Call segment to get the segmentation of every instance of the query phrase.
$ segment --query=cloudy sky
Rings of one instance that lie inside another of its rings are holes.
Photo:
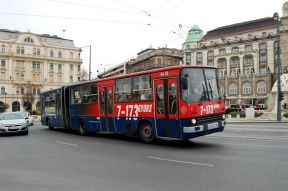
[[[196,23],[205,33],[215,28],[240,22],[272,16],[274,12],[279,12],[280,17],[282,14],[282,6],[285,1],[281,0],[244,0],[240,1],[230,0],[203,0],[199,1],[187,0],[80,0],[0,0],[0,28],[4,29],[17,30],[24,32],[29,30],[34,33],[56,35],[74,40],[75,46],[80,47],[90,45],[92,46],[92,74],[96,76],[96,70],[98,69],[103,71],[103,67],[107,68],[121,63],[135,57],[138,52],[149,47],[157,48],[166,46],[172,48],[176,48],[181,49],[181,45],[185,40],[188,30]],[[83,65],[88,70],[89,48],[84,48],[82,53]]]

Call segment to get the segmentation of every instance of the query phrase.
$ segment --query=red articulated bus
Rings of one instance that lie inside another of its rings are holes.
[[[50,129],[57,128],[61,128],[77,131],[84,136],[87,132],[104,133],[115,133],[126,134],[140,137],[141,140],[148,143],[153,141],[157,138],[172,138],[185,140],[217,132],[223,131],[226,124],[225,117],[225,105],[222,96],[220,96],[216,68],[210,67],[175,66],[164,68],[156,69],[87,82],[66,86],[45,92],[40,95],[41,99],[41,121],[43,125],[47,125]]]

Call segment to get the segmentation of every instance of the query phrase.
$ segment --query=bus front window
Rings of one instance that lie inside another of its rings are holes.
[[[212,69],[208,68],[207,69],[199,68],[186,68],[182,70],[181,77],[182,81],[187,81],[184,86],[186,87],[181,86],[181,94],[182,100],[188,103],[199,102],[214,100],[219,100],[218,86],[217,84],[216,69]],[[185,80],[183,79],[186,78]]]

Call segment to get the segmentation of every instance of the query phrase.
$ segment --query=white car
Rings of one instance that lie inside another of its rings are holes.
[[[0,134],[15,133],[21,133],[25,135],[28,135],[28,129],[27,118],[25,118],[22,112],[8,112],[4,113],[1,113],[0,116]]]
[[[34,123],[34,119],[30,113],[28,112],[23,112],[25,118],[27,118],[27,121],[28,125],[33,125]]]

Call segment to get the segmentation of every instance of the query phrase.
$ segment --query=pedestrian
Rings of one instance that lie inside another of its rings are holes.
[[[284,105],[284,109],[287,109],[287,103],[285,101],[283,107]]]

